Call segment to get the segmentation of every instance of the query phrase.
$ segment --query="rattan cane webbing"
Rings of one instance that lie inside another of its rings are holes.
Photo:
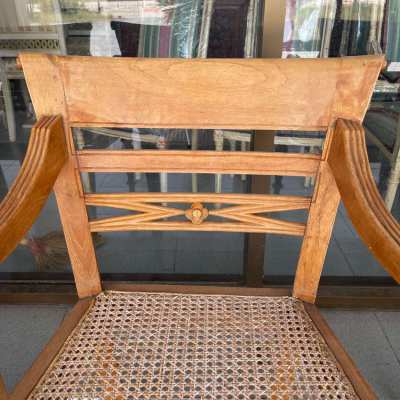
[[[260,297],[171,294],[105,292],[99,295],[94,305],[75,330],[54,362],[31,395],[29,399],[53,400],[58,399],[129,399],[133,400],[194,399],[215,400],[310,399],[358,399],[352,387],[306,312],[301,302],[289,297]]]

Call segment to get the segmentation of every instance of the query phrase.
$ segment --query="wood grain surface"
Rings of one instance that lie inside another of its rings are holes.
[[[67,158],[65,139],[61,117],[42,117],[33,127],[25,158],[18,175],[6,196],[0,204],[0,263],[4,260],[16,247],[30,229],[46,202],[53,188],[54,183]]]
[[[366,111],[375,81],[384,63],[384,56],[366,56],[345,58],[313,59],[159,59],[84,57],[66,57],[34,53],[24,53],[20,57],[23,68],[41,74],[46,81],[61,78],[65,91],[65,100],[70,123],[81,125],[111,126],[208,128],[321,130],[327,127],[334,115],[361,120]],[[59,75],[54,78],[53,65],[57,68]]]
[[[369,164],[365,141],[365,134],[362,126],[359,122],[340,119],[337,124],[327,161],[332,171],[342,199],[348,214],[357,231],[369,249],[393,278],[400,284],[400,225],[387,209],[374,181]]]
[[[178,150],[138,150],[126,151],[86,150],[77,152],[77,158],[80,170],[87,172],[155,172],[188,173],[250,174],[259,175],[306,176],[312,176],[316,174],[321,156],[311,154],[279,153],[247,152],[192,151]]]

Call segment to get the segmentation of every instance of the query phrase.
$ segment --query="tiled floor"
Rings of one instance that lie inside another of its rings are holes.
[[[372,311],[324,309],[323,314],[338,337],[365,377],[373,387],[380,400],[400,400],[400,312],[394,311]],[[7,389],[11,390],[21,377],[56,329],[70,307],[64,305],[54,306],[19,306],[0,305],[0,353],[1,357],[0,372],[5,381]]]

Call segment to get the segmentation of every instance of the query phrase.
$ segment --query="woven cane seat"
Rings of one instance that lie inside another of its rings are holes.
[[[358,398],[344,373],[305,310],[302,302],[290,297],[255,297],[227,295],[204,295],[149,293],[129,293],[108,291],[98,295],[93,305],[79,323],[29,398],[41,400],[70,399],[114,399],[151,400],[176,399],[233,400],[292,399],[323,399],[346,400]]]

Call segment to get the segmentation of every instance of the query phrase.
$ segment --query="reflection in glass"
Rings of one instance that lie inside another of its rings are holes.
[[[374,102],[371,106],[365,118],[364,122],[367,138],[379,151],[379,155],[381,160],[381,166],[378,181],[378,186],[384,197],[385,203],[388,209],[392,211],[400,181],[400,102]]]
[[[386,41],[387,45],[386,50],[386,54],[388,61],[395,62],[400,62],[400,2],[397,0],[388,0],[388,6],[387,32],[387,36]]]
[[[382,53],[383,28],[385,16],[384,12],[386,0],[344,0],[340,1],[332,0],[287,0],[285,27],[284,34],[283,57],[318,57],[375,54]],[[389,18],[389,29],[396,30],[392,14]],[[395,8],[392,4],[390,13],[396,13]]]
[[[315,57],[324,57],[328,55],[330,39],[336,12],[336,0],[318,0],[314,1],[304,0],[287,0],[283,50],[283,57],[300,57],[304,58]]]

